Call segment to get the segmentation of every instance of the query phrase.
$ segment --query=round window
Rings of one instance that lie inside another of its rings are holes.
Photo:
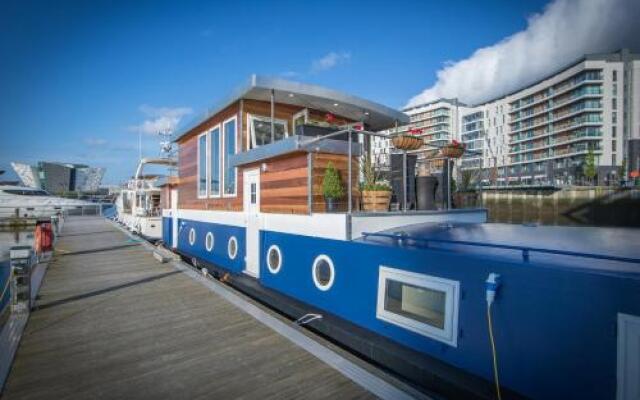
[[[228,255],[230,259],[235,259],[237,255],[238,249],[238,245],[237,240],[234,235],[229,239],[228,246]]]
[[[211,252],[214,246],[214,237],[212,233],[210,232],[208,232],[205,238],[205,246],[207,251]]]
[[[188,235],[189,244],[192,246],[194,245],[196,238],[196,233],[194,228],[191,228]]]
[[[335,274],[334,267],[333,263],[329,257],[325,255],[319,255],[314,261],[312,269],[312,274],[314,283],[319,290],[325,291],[330,289],[334,281]]]
[[[267,256],[267,266],[270,272],[274,274],[278,273],[282,265],[282,255],[280,249],[277,245],[273,245],[268,249]]]

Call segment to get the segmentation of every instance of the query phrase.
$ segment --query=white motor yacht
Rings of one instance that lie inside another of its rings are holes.
[[[133,232],[150,240],[159,240],[162,236],[162,212],[161,207],[162,191],[159,185],[163,177],[160,175],[143,175],[143,168],[147,165],[159,165],[169,167],[173,167],[177,165],[176,159],[171,158],[142,158],[138,166],[134,178],[128,181],[126,185],[121,191],[116,200],[117,220]]]
[[[98,213],[100,205],[99,204],[77,199],[71,199],[54,196],[45,191],[40,189],[20,186],[6,185],[0,185],[0,218],[10,218],[14,217],[25,218],[46,218],[62,212],[77,213],[81,213],[85,210]]]

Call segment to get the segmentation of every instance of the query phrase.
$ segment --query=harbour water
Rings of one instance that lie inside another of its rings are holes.
[[[568,188],[560,190],[544,189],[500,191],[484,191],[476,197],[475,202],[464,206],[480,206],[488,209],[489,222],[521,224],[582,226],[640,227],[640,189],[594,188]]]

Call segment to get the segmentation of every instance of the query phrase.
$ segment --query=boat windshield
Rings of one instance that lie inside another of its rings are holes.
[[[46,191],[42,190],[34,190],[12,189],[4,189],[3,192],[10,194],[28,196],[49,196],[49,195]]]

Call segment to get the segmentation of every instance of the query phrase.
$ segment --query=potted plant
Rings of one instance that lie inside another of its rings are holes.
[[[442,155],[447,158],[460,158],[464,154],[465,150],[465,145],[453,139],[452,142],[444,146],[440,150]]]
[[[371,211],[375,212],[380,211],[387,211],[389,207],[392,192],[390,186],[386,183],[380,181],[379,174],[369,157],[365,155],[362,164],[362,173],[364,180],[361,186],[362,202],[362,207],[364,211]]]
[[[335,212],[337,209],[337,200],[343,198],[344,194],[344,190],[338,170],[329,162],[325,171],[323,182],[323,193],[325,201],[326,212]]]
[[[417,135],[422,134],[422,129],[415,128],[409,130],[407,134],[400,134],[393,136],[392,141],[393,146],[398,149],[407,151],[420,149],[424,143],[423,139]]]

